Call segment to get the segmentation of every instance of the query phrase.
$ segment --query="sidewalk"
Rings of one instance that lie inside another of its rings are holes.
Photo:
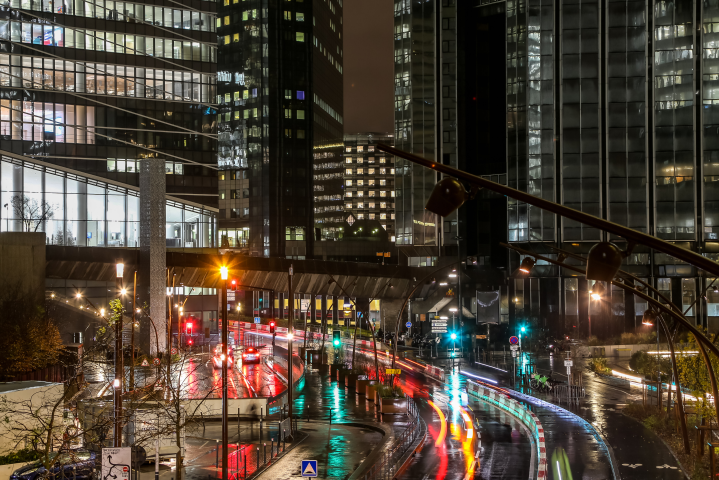
[[[586,395],[580,406],[561,404],[549,394],[531,391],[527,386],[516,386],[512,388],[520,392],[531,395],[546,402],[554,404],[580,417],[590,424],[611,448],[622,479],[637,480],[650,478],[678,480],[686,477],[670,450],[655,434],[638,422],[622,414],[620,409],[630,402],[641,401],[641,392],[637,389],[631,389],[628,381],[598,376],[593,373],[584,373],[583,379]],[[566,375],[558,373],[564,366],[557,366],[562,362],[552,357],[539,357],[537,361],[537,369],[543,373],[554,372],[555,379],[566,379]],[[492,374],[491,369],[479,366],[473,368],[463,365],[462,369],[485,376]],[[544,428],[551,433],[552,425],[550,424]],[[549,435],[547,439],[549,445]]]

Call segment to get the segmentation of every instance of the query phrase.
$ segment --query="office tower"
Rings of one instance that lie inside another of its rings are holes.
[[[345,135],[344,140],[345,149],[343,182],[345,187],[344,204],[345,219],[350,225],[359,220],[365,220],[376,221],[387,234],[391,241],[394,241],[394,221],[395,217],[394,202],[395,198],[394,181],[395,170],[393,157],[375,149],[375,144],[380,143],[392,146],[394,138],[391,134],[362,133]]]
[[[714,259],[719,258],[717,199],[717,96],[716,79],[719,68],[714,49],[716,5],[691,1],[649,4],[633,1],[565,3],[534,1],[507,2],[508,182],[511,186],[678,244]],[[590,300],[591,283],[546,265],[533,270],[531,291],[526,292],[527,282],[516,280],[518,310],[538,309],[544,305],[556,312],[563,330],[588,335],[590,320],[593,334],[614,335],[641,327],[641,316],[647,304],[612,287],[601,301]],[[535,249],[554,244],[584,255],[598,241],[615,241],[625,249],[626,243],[597,229],[560,218],[519,202],[510,201],[508,231],[511,242],[531,243]],[[639,245],[632,248],[622,267],[649,281],[682,309],[688,308],[712,280],[702,277],[693,267]],[[710,290],[687,314],[694,321],[714,331],[719,327],[719,295]],[[554,298],[541,295],[544,282],[560,293]],[[520,259],[513,255],[511,264],[514,269]]]
[[[334,206],[342,204],[342,180],[343,91],[342,84],[342,3],[335,0],[281,1],[270,5],[259,0],[226,0],[218,8],[218,40],[219,163],[221,170],[219,175],[221,245],[256,256],[276,256],[301,259],[312,257],[315,242],[336,237],[342,216],[325,210],[315,216],[313,197],[323,196],[316,206]]]
[[[9,0],[0,20],[0,148],[3,152],[2,187],[2,229],[19,230],[23,227],[19,212],[12,208],[13,196],[52,207],[53,217],[37,228],[46,231],[48,243],[87,246],[137,246],[139,241],[139,168],[142,160],[164,163],[168,198],[167,212],[167,245],[175,248],[215,246],[216,186],[214,129],[215,73],[214,2],[201,1],[189,6],[159,7],[151,4],[107,1],[89,2],[55,0],[35,1]]]

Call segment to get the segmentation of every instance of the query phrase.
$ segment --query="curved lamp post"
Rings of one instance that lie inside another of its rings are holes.
[[[713,344],[698,330],[689,322],[683,314],[665,305],[643,292],[629,285],[622,281],[612,279],[608,282],[626,291],[638,296],[654,306],[660,311],[672,316],[681,324],[687,328],[694,336],[708,371],[714,400],[714,405],[717,418],[719,418],[719,393],[715,373],[705,348],[709,348],[719,358],[719,349]],[[500,245],[526,255],[572,270],[578,273],[586,275],[586,271],[578,267],[572,265],[568,265],[558,261],[523,249],[518,247],[502,243]],[[688,442],[688,436],[685,440],[685,448],[687,448]],[[679,379],[675,369],[675,378]],[[681,397],[679,390],[677,398]]]

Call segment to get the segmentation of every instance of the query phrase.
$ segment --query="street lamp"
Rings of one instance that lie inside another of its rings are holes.
[[[596,301],[600,301],[605,293],[605,289],[602,283],[596,281],[592,288],[589,292],[590,296],[590,299]],[[588,334],[591,338],[591,303],[589,307],[588,318]]]
[[[536,262],[534,258],[530,257],[525,257],[522,261],[519,268],[519,271],[523,273],[529,274],[531,270],[534,266]]]
[[[221,331],[222,350],[221,354],[222,366],[221,377],[222,375],[222,453],[223,457],[222,464],[222,479],[228,479],[228,456],[229,454],[228,441],[228,367],[227,363],[229,334],[228,333],[227,306],[227,292],[228,266],[220,266],[221,288],[222,333]]]
[[[118,299],[120,304],[119,313],[115,321],[115,358],[114,401],[114,439],[113,446],[117,448],[121,447],[122,439],[121,425],[122,405],[122,381],[123,377],[122,332],[123,315],[122,300]],[[116,260],[116,283],[117,291],[124,295],[123,281],[124,264],[121,260]]]
[[[642,324],[645,325],[649,326],[653,326],[659,314],[652,308],[648,308],[650,309],[645,310],[642,317]]]

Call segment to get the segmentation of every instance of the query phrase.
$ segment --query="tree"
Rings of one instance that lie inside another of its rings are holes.
[[[0,337],[0,379],[6,380],[11,379],[19,373],[35,370],[56,364],[60,357],[63,347],[58,327],[53,320],[47,313],[43,305],[39,303],[36,297],[22,290],[20,285],[10,285],[0,291],[0,329],[3,333]]]
[[[39,202],[35,199],[22,195],[17,195],[12,197],[11,202],[15,218],[20,220],[22,224],[22,231],[29,232],[37,232],[41,225],[52,218],[54,214],[54,210],[51,204],[45,201]]]
[[[56,233],[52,242],[53,244],[58,245],[74,246],[76,243],[75,238],[70,230],[64,230],[61,228],[59,228]]]

